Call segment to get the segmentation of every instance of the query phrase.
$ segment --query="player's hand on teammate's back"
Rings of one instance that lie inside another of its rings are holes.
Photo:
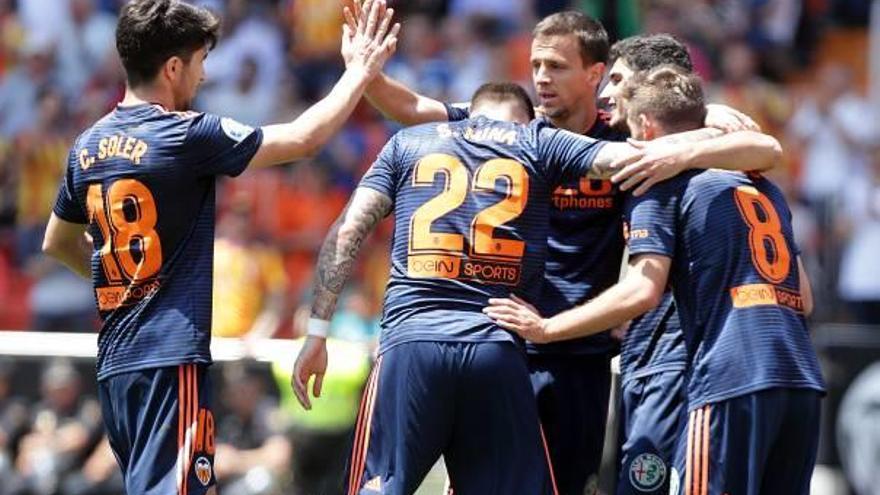
[[[726,132],[733,132],[746,130],[758,132],[762,132],[760,126],[748,115],[726,105],[718,104],[708,104],[706,107],[707,113],[704,122],[705,127],[710,127],[722,130]]]
[[[396,23],[391,27],[394,9],[387,9],[385,0],[366,0],[361,8],[358,1],[354,2],[355,14],[346,6],[344,12],[346,22],[343,26],[341,52],[347,69],[363,68],[371,77],[379,73],[385,63],[395,51],[400,24]]]
[[[535,343],[545,343],[550,341],[546,332],[546,323],[535,307],[514,295],[509,298],[489,298],[489,304],[482,311],[503,328],[516,333],[528,341]]]
[[[314,397],[320,397],[323,378],[327,367],[326,339],[320,337],[308,336],[305,341],[295,363],[292,377],[292,388],[298,400],[306,410],[311,409],[311,402],[308,395],[308,385],[313,374],[315,376],[312,390]]]

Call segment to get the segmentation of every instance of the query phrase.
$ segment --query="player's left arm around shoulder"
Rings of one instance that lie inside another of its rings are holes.
[[[47,225],[42,245],[43,253],[61,262],[76,274],[88,280],[91,276],[90,258],[91,252],[85,237],[84,225],[65,221],[52,212]]]
[[[314,279],[314,298],[311,310],[311,317],[323,320],[330,320],[335,309],[338,297],[349,277],[364,239],[374,230],[376,225],[391,212],[393,202],[391,198],[384,194],[368,187],[358,187],[345,209],[335,222],[326,236],[320,251]]]

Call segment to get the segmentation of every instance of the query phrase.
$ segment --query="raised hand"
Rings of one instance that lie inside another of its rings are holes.
[[[348,69],[362,69],[371,77],[379,73],[386,62],[395,51],[400,24],[396,23],[391,27],[394,9],[388,9],[384,0],[366,0],[361,7],[359,0],[354,0],[353,5],[354,12],[348,7],[344,8],[345,23],[343,29],[341,53]]]

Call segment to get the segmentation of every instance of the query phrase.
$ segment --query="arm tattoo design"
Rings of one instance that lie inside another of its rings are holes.
[[[391,198],[372,189],[360,187],[355,192],[346,208],[330,229],[324,240],[319,256],[314,281],[314,299],[312,303],[311,317],[327,320],[331,318],[336,306],[338,297],[349,277],[363,241],[373,230],[378,223],[391,212],[392,204]]]
[[[599,150],[594,159],[587,175],[591,178],[596,179],[608,179],[618,170],[611,167],[618,160],[635,152],[635,148],[626,143],[619,143],[613,142],[608,143]]]

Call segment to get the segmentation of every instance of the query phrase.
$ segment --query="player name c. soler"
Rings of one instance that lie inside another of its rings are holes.
[[[97,152],[90,150],[86,147],[81,148],[78,154],[80,167],[84,170],[88,169],[96,163],[96,161],[118,157],[130,160],[134,164],[139,165],[143,157],[149,148],[145,141],[119,133],[121,134],[101,138],[98,142]]]

